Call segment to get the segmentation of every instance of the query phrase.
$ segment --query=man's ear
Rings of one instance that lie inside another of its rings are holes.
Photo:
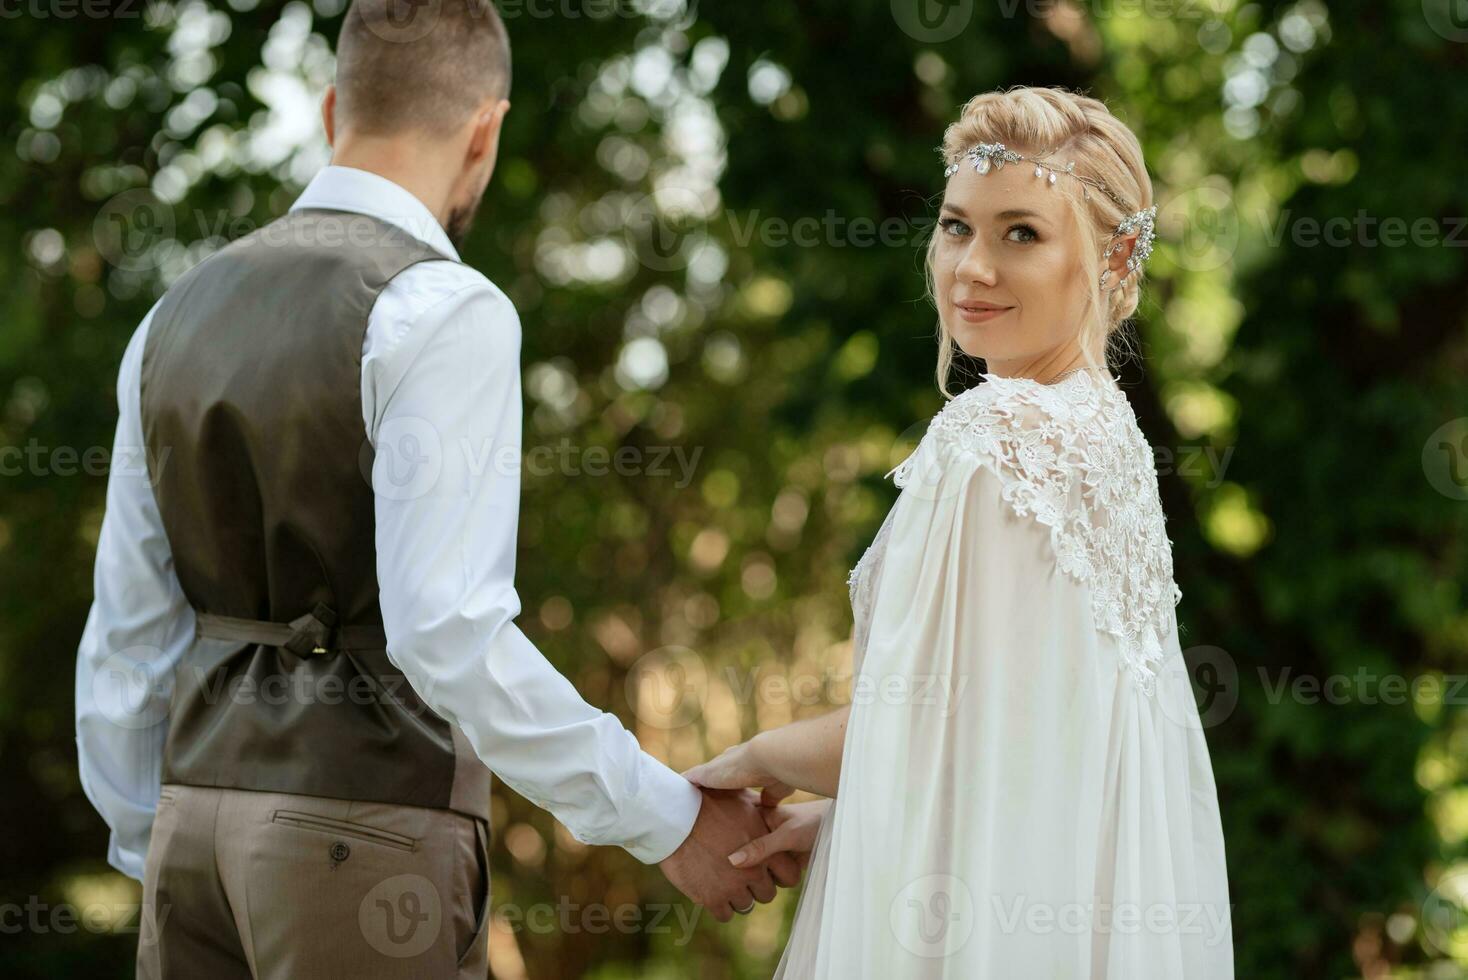
[[[335,127],[336,91],[335,84],[328,86],[321,107],[323,124],[328,144],[334,146]]]
[[[510,108],[510,104],[507,100],[501,99],[493,103],[489,103],[476,114],[466,153],[466,163],[472,167],[484,164],[487,159],[491,170],[497,155],[498,145],[505,117]]]

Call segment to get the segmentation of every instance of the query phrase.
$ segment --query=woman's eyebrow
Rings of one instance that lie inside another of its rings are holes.
[[[993,220],[1000,221],[1005,220],[1027,218],[1037,218],[1045,221],[1045,216],[1041,213],[1026,209],[1009,209],[997,213],[993,216]],[[942,210],[950,212],[961,218],[968,220],[968,213],[958,205],[944,202]]]

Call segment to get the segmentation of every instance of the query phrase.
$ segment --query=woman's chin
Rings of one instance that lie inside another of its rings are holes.
[[[981,326],[962,324],[949,331],[959,349],[966,355],[972,358],[982,359],[986,358],[986,352],[992,353],[993,342],[986,343],[981,335],[983,330]]]

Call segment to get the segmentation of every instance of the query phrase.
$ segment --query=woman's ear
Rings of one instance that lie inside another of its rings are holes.
[[[1125,270],[1127,261],[1131,256],[1139,236],[1139,232],[1132,232],[1114,240],[1109,248],[1112,252],[1108,264],[1113,273],[1119,275]]]
[[[1136,245],[1140,232],[1135,231],[1125,235],[1114,237],[1107,247],[1103,271],[1103,289],[1107,283],[1116,284],[1126,273],[1126,263],[1131,256]]]

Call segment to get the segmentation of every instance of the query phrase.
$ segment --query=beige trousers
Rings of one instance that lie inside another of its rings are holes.
[[[244,790],[164,784],[146,861],[137,968],[138,980],[484,980],[487,975],[489,908],[488,829],[484,821],[449,810]]]

